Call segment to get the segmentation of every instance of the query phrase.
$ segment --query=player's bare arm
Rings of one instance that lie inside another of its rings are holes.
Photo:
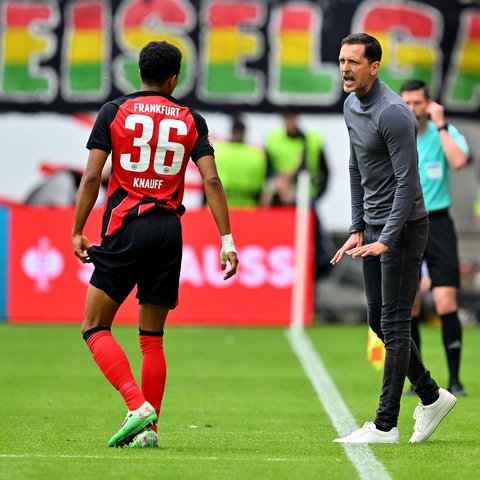
[[[453,137],[449,133],[447,128],[440,128],[448,124],[445,119],[445,110],[443,106],[432,100],[428,104],[427,112],[432,120],[440,130],[439,131],[443,149],[446,157],[451,167],[457,170],[461,169],[468,163],[468,155],[456,142]]]
[[[84,173],[82,177],[77,195],[77,200],[74,219],[74,225],[72,231],[72,243],[75,255],[84,263],[91,262],[86,251],[90,246],[90,242],[83,234],[83,230],[89,215],[97,199],[102,178],[103,168],[108,157],[109,153],[99,149],[91,149],[89,155],[88,162]]]
[[[214,157],[209,154],[200,158],[197,163],[203,182],[203,186],[208,205],[211,211],[222,239],[221,264],[222,271],[226,269],[226,260],[230,263],[231,268],[225,273],[224,280],[231,278],[236,273],[239,263],[231,234],[228,210],[226,198],[223,187],[216,168]]]

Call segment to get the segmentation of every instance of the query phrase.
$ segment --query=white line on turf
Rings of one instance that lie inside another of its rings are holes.
[[[286,331],[287,336],[294,351],[301,363],[329,417],[340,436],[344,436],[359,428],[343,400],[321,359],[312,344],[303,327],[297,325],[290,328]],[[368,445],[357,445],[341,444],[362,480],[392,480],[384,466],[376,458]]]
[[[292,287],[292,300],[291,305],[290,328],[287,332],[291,345],[301,363],[326,411],[339,434],[343,436],[358,428],[354,419],[343,400],[321,359],[304,330],[307,270],[309,246],[308,242],[309,236],[310,195],[309,191],[310,179],[309,172],[305,170],[300,172],[297,179],[296,200],[295,236],[294,240],[295,252],[295,280]],[[346,453],[362,480],[391,480],[391,478],[383,465],[376,459],[368,445],[353,445],[343,444]]]

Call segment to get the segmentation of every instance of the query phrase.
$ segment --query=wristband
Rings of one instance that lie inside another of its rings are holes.
[[[445,123],[445,124],[439,127],[438,128],[439,133],[440,131],[444,130],[448,131],[448,123]]]
[[[222,245],[222,247],[220,255],[222,264],[226,264],[228,258],[227,254],[229,253],[227,252],[232,252],[236,253],[235,245],[234,244],[232,234],[221,235]]]

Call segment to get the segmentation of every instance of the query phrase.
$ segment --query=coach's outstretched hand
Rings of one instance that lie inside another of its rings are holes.
[[[360,247],[363,245],[363,232],[354,232],[350,236],[341,248],[336,252],[334,256],[330,261],[331,265],[336,265],[343,258],[344,254],[348,254],[352,249]]]

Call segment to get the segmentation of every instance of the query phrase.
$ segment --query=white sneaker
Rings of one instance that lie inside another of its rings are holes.
[[[414,412],[413,417],[416,421],[414,427],[414,432],[409,441],[411,443],[423,442],[429,438],[439,424],[455,405],[457,401],[456,397],[448,391],[442,388],[439,388],[439,398],[437,401],[430,405],[425,406],[421,403],[418,404]]]
[[[393,427],[390,431],[386,432],[378,430],[373,422],[366,422],[363,427],[355,431],[346,437],[334,439],[333,442],[349,444],[359,444],[382,443],[399,443],[399,433],[397,427]]]

